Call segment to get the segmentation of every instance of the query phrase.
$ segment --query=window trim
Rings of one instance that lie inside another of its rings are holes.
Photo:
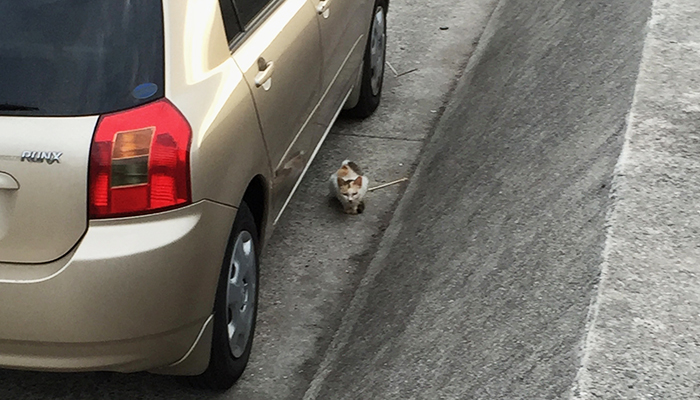
[[[219,0],[219,4],[221,15],[222,21],[224,26],[224,30],[229,44],[237,38],[244,31],[240,21],[236,7],[232,0]],[[237,29],[237,33],[231,37],[229,37],[230,33],[229,28],[233,29],[233,28]],[[226,16],[227,14],[232,14],[233,20]]]
[[[241,32],[234,37],[229,42],[229,49],[232,54],[239,46],[242,42],[262,25],[269,15],[270,15],[286,0],[271,0],[246,26],[241,29]],[[236,7],[232,0],[223,0],[226,1],[230,1],[233,5],[237,20],[239,21],[239,27],[241,26],[240,21]]]

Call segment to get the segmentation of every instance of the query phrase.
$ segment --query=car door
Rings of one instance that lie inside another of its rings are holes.
[[[234,47],[233,58],[243,73],[252,93],[274,173],[272,185],[271,216],[275,217],[281,212],[296,186],[311,158],[315,144],[313,139],[320,128],[315,124],[309,122],[321,97],[321,72],[322,58],[318,25],[315,8],[306,0],[233,0],[236,14],[244,31],[242,40]]]
[[[318,115],[319,123],[326,123],[333,118],[351,85],[355,83],[353,79],[361,64],[372,14],[373,0],[310,0],[316,10],[321,33],[321,44],[323,56],[323,71],[322,86],[327,98]]]

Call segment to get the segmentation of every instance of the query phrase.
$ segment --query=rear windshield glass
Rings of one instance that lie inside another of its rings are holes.
[[[161,0],[13,0],[0,2],[0,115],[69,116],[101,114],[133,107],[162,97],[164,92],[163,53],[163,29]]]

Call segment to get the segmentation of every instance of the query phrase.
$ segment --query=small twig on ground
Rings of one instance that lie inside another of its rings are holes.
[[[396,77],[400,76],[399,75],[399,74],[393,66],[387,61],[386,60],[386,65],[391,69],[395,76]]]
[[[401,73],[395,76],[397,77],[397,78],[408,74],[413,72],[418,71],[418,68],[413,68],[415,69],[412,69],[408,71]]]
[[[409,179],[405,177],[391,182],[390,182],[379,185],[372,188],[369,188],[368,191],[372,191],[383,188],[400,183],[408,180]]]

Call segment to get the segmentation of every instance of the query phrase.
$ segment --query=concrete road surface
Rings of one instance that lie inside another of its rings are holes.
[[[651,2],[636,0],[565,0],[525,1],[505,0],[500,3],[426,151],[409,188],[314,380],[304,399],[544,399],[569,397],[580,365],[580,347],[585,334],[590,302],[594,299],[606,236],[606,214],[611,205],[609,193],[614,168],[620,154],[640,63]]]
[[[147,375],[91,374],[64,375],[0,371],[0,399],[467,399],[699,399],[700,249],[696,243],[700,222],[698,195],[700,100],[700,5],[694,0],[504,0],[438,1],[397,0],[391,4],[389,64],[382,107],[374,117],[364,122],[341,121],[334,129],[274,235],[264,257],[260,326],[251,365],[242,381],[229,393],[202,393],[180,386],[170,378]],[[409,187],[395,186],[372,194],[366,213],[356,218],[341,215],[325,194],[325,177],[346,157],[356,159],[377,182],[410,176]]]
[[[617,165],[613,185],[615,202],[608,216],[608,229],[598,296],[591,310],[589,326],[583,351],[582,366],[572,393],[576,399],[700,399],[700,230],[700,2],[693,0],[654,0],[647,39],[622,153]]]

